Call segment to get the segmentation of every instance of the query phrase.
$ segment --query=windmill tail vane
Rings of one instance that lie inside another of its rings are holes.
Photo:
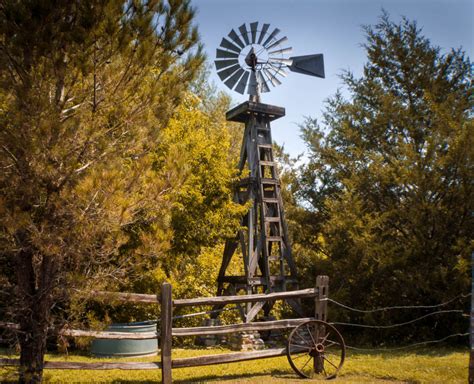
[[[220,47],[216,49],[216,57],[215,64],[218,76],[228,88],[241,94],[248,93],[251,99],[259,100],[260,93],[270,92],[271,88],[281,84],[281,79],[287,76],[287,70],[302,74],[325,78],[323,54],[317,54],[288,57],[287,55],[292,52],[292,47],[285,46],[288,38],[279,36],[281,31],[277,28],[270,28],[270,24],[262,24],[260,27],[258,22],[253,22],[248,25],[244,23],[236,30],[232,29],[221,41]]]

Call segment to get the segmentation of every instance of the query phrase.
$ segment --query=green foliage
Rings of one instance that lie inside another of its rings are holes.
[[[337,94],[329,101],[322,125],[308,119],[302,131],[309,150],[309,162],[302,169],[295,187],[301,203],[292,216],[292,220],[300,223],[301,232],[295,233],[296,249],[302,270],[311,282],[317,272],[331,275],[331,290],[333,297],[358,307],[369,308],[403,304],[408,305],[435,304],[470,291],[470,259],[474,226],[473,159],[474,154],[472,109],[471,63],[459,49],[443,54],[422,35],[416,24],[405,19],[400,24],[392,23],[385,13],[376,27],[366,27],[368,60],[361,79],[347,72],[342,76],[350,95],[349,101]],[[398,333],[379,335],[383,338],[410,338],[445,335],[466,327],[466,322],[451,315],[438,317],[434,327],[432,321],[421,324],[416,328],[405,328]],[[391,323],[415,317],[412,312],[384,314],[374,317],[344,313],[345,320]]]

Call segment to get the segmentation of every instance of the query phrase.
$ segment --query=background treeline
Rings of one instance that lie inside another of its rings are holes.
[[[189,1],[94,1],[20,2],[11,0],[2,3],[0,25],[0,170],[0,319],[20,324],[19,342],[22,349],[23,379],[40,373],[48,329],[69,326],[98,326],[110,321],[134,321],[156,316],[153,310],[129,306],[115,307],[88,301],[87,292],[96,289],[157,293],[163,280],[171,281],[176,297],[212,296],[225,238],[234,235],[245,208],[232,203],[232,185],[240,176],[234,171],[240,145],[242,127],[224,121],[231,100],[208,85],[204,58]],[[288,219],[303,288],[313,286],[316,273],[331,276],[331,297],[350,305],[365,308],[401,305],[436,304],[469,291],[470,254],[473,249],[473,163],[471,63],[459,49],[444,53],[421,34],[415,23],[405,20],[396,25],[384,14],[378,25],[365,28],[367,60],[361,79],[344,72],[345,94],[337,93],[328,102],[321,122],[308,118],[302,125],[302,136],[307,146],[307,161],[300,163],[280,153]],[[356,334],[364,340],[394,342],[447,335],[467,328],[467,319],[442,315],[415,326],[388,333]],[[414,312],[382,312],[371,316],[331,310],[331,320],[382,323],[401,322],[414,317]],[[457,307],[468,307],[466,299],[456,302]]]

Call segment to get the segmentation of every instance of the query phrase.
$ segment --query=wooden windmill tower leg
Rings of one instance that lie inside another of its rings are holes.
[[[248,101],[227,112],[227,120],[245,123],[245,129],[239,166],[240,171],[248,170],[248,176],[239,183],[234,192],[234,200],[242,204],[252,201],[250,208],[241,223],[245,230],[240,230],[235,237],[226,242],[221,266],[218,277],[218,295],[235,294],[242,290],[249,294],[267,292],[276,292],[297,289],[297,276],[295,264],[292,255],[284,213],[280,184],[273,152],[270,122],[286,114],[283,108],[252,101]],[[265,305],[262,301],[247,306],[244,310],[244,322],[251,322],[262,309],[267,315],[271,309],[271,305]],[[243,276],[228,275],[228,268],[233,257],[240,248],[243,264]],[[298,302],[288,302],[300,313]]]

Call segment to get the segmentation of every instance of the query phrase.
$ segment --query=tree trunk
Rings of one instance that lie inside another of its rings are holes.
[[[39,326],[35,327],[31,323],[32,328],[31,333],[22,334],[20,337],[20,345],[21,349],[20,360],[19,383],[39,383],[42,381],[44,358],[46,350],[46,342],[47,328],[41,327]],[[33,323],[35,319],[31,319]]]
[[[35,263],[36,258],[31,247],[24,247],[18,254],[16,269],[18,282],[19,296],[18,321],[20,325],[19,340],[21,350],[20,359],[19,383],[40,383],[42,380],[44,357],[46,350],[46,343],[52,300],[52,283],[55,277],[54,259],[50,256],[41,256],[41,263]]]

